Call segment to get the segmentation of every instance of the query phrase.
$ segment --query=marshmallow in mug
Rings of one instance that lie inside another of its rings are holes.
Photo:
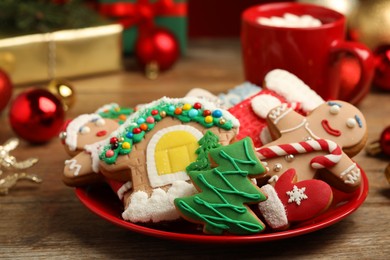
[[[257,21],[260,24],[269,26],[282,27],[308,28],[309,27],[318,27],[322,25],[321,21],[318,19],[310,15],[306,15],[298,16],[290,13],[286,13],[281,17],[273,16],[269,18],[263,17],[258,18]]]

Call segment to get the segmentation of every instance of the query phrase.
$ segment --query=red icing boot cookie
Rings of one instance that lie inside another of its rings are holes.
[[[358,153],[365,146],[367,135],[367,128],[365,119],[362,113],[354,106],[344,101],[333,101],[322,104],[305,117],[291,109],[285,104],[271,110],[267,118],[268,126],[275,141],[269,143],[262,147],[258,148],[259,158],[268,164],[268,174],[271,182],[276,181],[278,176],[286,170],[292,168],[296,170],[299,180],[306,180],[315,178],[316,174],[331,185],[345,192],[350,192],[356,190],[360,185],[361,179],[360,170],[350,157]],[[259,181],[262,185],[265,179]]]
[[[295,169],[290,169],[283,173],[276,183],[275,186],[276,193],[283,204],[287,213],[287,218],[289,222],[303,221],[314,217],[325,211],[329,206],[331,204],[333,195],[331,187],[326,183],[320,180],[316,180],[314,179],[297,182]]]

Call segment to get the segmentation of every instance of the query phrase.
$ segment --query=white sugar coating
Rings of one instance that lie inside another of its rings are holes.
[[[150,222],[156,223],[162,221],[177,220],[180,216],[174,204],[174,199],[176,198],[190,196],[198,192],[193,185],[183,181],[175,181],[167,192],[160,188],[154,189],[151,196],[149,198],[146,192],[142,191],[133,192],[128,206],[122,214],[123,219],[133,222]]]
[[[65,143],[68,147],[70,151],[75,151],[77,147],[77,135],[81,127],[90,122],[94,120],[102,119],[101,118],[101,116],[97,114],[84,114],[77,117],[71,121],[68,125],[66,129],[66,136]]]
[[[284,17],[273,16],[269,18],[265,17],[259,17],[257,20],[258,23],[262,25],[278,27],[300,28],[307,28],[318,27],[322,25],[322,22],[318,19],[310,15],[306,15],[298,16],[290,13],[286,13],[282,16]]]
[[[273,186],[267,184],[260,189],[267,194],[267,200],[259,203],[258,206],[261,213],[269,226],[274,229],[280,229],[288,227],[288,222],[286,212],[283,204],[279,198]]]
[[[266,74],[264,82],[265,82],[265,88],[273,91],[285,98],[289,103],[296,102],[300,102],[303,110],[306,112],[310,112],[311,111],[323,103],[325,102],[320,96],[295,75],[287,71],[279,69],[275,69]]]

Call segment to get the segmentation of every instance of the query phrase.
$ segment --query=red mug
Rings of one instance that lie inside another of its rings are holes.
[[[273,69],[282,69],[294,74],[302,80],[315,91],[325,100],[336,99],[342,99],[356,105],[369,92],[374,71],[374,58],[372,52],[362,43],[346,41],[345,36],[346,18],[342,14],[327,8],[315,5],[299,3],[271,3],[250,7],[243,12],[242,17],[241,39],[244,71],[246,80],[261,86],[266,74]],[[282,17],[287,12],[298,16],[309,15],[321,21],[322,25],[317,27],[297,28],[262,25],[256,20],[260,17],[269,18],[273,16]],[[351,55],[355,57],[360,67],[360,79],[350,92],[345,96],[341,90],[340,60],[347,55]]]

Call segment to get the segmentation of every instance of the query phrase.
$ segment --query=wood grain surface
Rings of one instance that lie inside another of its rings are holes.
[[[23,141],[12,154],[20,160],[35,155],[40,161],[27,172],[39,175],[44,181],[39,185],[21,181],[5,196],[0,196],[0,258],[19,259],[152,259],[183,259],[196,258],[243,259],[288,258],[311,259],[317,258],[330,259],[387,259],[390,252],[390,229],[388,225],[390,221],[390,186],[384,175],[384,170],[390,158],[370,158],[363,151],[354,158],[365,172],[369,180],[369,194],[363,205],[351,215],[332,226],[301,236],[272,242],[230,245],[218,244],[204,244],[173,241],[139,234],[114,225],[98,217],[82,205],[76,197],[73,189],[64,185],[61,180],[64,160],[69,158],[56,137],[45,145],[31,145]],[[99,106],[113,101],[123,106],[130,106],[151,101],[162,96],[181,97],[194,87],[204,88],[216,94],[227,91],[244,81],[239,40],[205,40],[190,43],[187,55],[179,60],[174,68],[160,75],[159,79],[152,81],[147,79],[129,62],[127,69],[120,72],[72,80],[77,96],[77,100],[74,106],[67,114],[69,118],[94,111]],[[385,93],[372,90],[359,106],[367,118],[370,142],[377,139],[384,128],[390,124],[390,92]],[[2,111],[0,118],[0,144],[15,136],[9,125],[7,111]],[[15,95],[26,87],[17,87],[15,91]]]

